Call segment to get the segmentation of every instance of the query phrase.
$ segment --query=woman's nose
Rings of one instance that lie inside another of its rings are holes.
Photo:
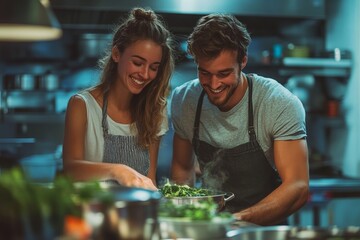
[[[149,77],[149,68],[145,66],[144,66],[141,71],[141,73],[140,73],[142,78],[144,79],[148,79]]]

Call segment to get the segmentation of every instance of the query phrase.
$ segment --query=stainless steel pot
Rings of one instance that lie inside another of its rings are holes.
[[[165,198],[168,200],[172,201],[174,204],[179,205],[183,205],[192,204],[196,202],[202,201],[211,198],[218,206],[218,211],[222,210],[227,202],[234,198],[236,196],[232,193],[228,193],[224,192],[217,191],[219,192],[214,192],[213,194],[206,196],[186,197],[179,197]]]
[[[153,239],[159,236],[157,216],[158,210],[158,204],[161,197],[161,194],[157,192],[138,188],[130,188],[119,186],[112,186],[107,189],[115,195],[115,204],[107,206],[96,201],[91,202],[87,207],[85,214],[85,218],[89,224],[94,228],[94,239]]]
[[[40,82],[40,88],[45,90],[49,90],[49,91],[58,89],[59,85],[59,80],[58,75],[54,74],[45,74],[47,75],[40,76],[39,80]]]
[[[30,74],[20,74],[14,76],[14,88],[16,89],[29,91],[27,90],[34,90],[36,86],[36,80],[34,75]]]

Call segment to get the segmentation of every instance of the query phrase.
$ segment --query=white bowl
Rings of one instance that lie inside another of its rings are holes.
[[[52,154],[45,154],[43,155],[35,155],[25,158],[20,161],[20,163],[25,174],[29,179],[30,180],[34,182],[52,182],[54,179],[56,175],[57,165],[55,160]]]

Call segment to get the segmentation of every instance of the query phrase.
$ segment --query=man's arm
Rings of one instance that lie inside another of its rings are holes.
[[[175,132],[173,142],[173,157],[171,171],[171,180],[179,184],[187,184],[194,187],[195,181],[194,161],[193,154],[193,150],[191,142],[187,140],[180,137]]]
[[[234,214],[234,216],[238,219],[261,225],[270,225],[278,223],[296,211],[304,205],[308,199],[309,189],[308,156],[306,140],[302,139],[303,140],[281,141],[274,141],[274,161],[279,174],[282,180],[282,184],[270,194],[258,203],[253,206]]]

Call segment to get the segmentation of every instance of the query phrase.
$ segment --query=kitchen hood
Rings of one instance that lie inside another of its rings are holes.
[[[187,28],[192,28],[195,24],[199,16],[215,12],[219,13],[230,13],[240,17],[263,17],[286,18],[325,19],[325,0],[274,0],[270,1],[266,0],[120,0],[50,0],[53,11],[59,20],[63,28],[76,28],[109,29],[109,25],[116,24],[132,7],[148,7],[162,15],[170,27],[177,29],[186,31]]]

